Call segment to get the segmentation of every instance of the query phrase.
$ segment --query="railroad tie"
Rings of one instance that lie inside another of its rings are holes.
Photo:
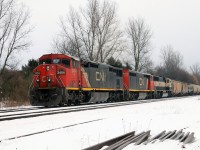
[[[135,144],[136,145],[138,145],[147,140],[150,135],[150,131],[147,131],[146,134],[141,137]]]
[[[180,132],[174,140],[179,140],[183,137],[185,133],[184,132]]]
[[[193,142],[195,138],[194,136],[194,132],[191,133],[189,132],[186,133],[181,131],[183,131],[182,129],[178,131],[177,130],[166,132],[165,130],[153,137],[149,139],[150,135],[150,130],[146,132],[142,132],[136,135],[135,136],[135,131],[125,134],[120,136],[103,142],[90,147],[83,149],[86,150],[98,150],[102,148],[104,148],[104,150],[121,150],[130,144],[133,143],[136,145],[140,145],[142,143],[145,145],[151,142],[152,143],[153,143],[159,140],[162,142],[166,140],[167,139],[179,140],[179,141],[184,143],[185,144]],[[107,146],[106,148],[103,146]]]
[[[113,150],[120,146],[121,145],[122,145],[128,141],[129,141],[134,138],[135,138],[134,134],[133,136],[129,136],[115,143],[114,143],[105,149],[103,150]],[[136,136],[137,136],[137,135],[136,134]]]
[[[162,135],[159,139],[160,140],[161,140],[167,136],[167,135],[171,133],[171,131],[168,132]]]
[[[161,141],[162,142],[174,135],[176,132],[176,130],[172,131],[174,132],[169,132],[169,134],[164,137]]]
[[[189,136],[190,132],[188,132],[178,141],[182,142],[185,141],[188,136]]]
[[[122,143],[119,143],[115,145],[114,143],[114,146],[109,147],[106,149],[104,150],[120,150],[127,146],[128,145],[136,141],[142,136],[146,133],[144,132],[143,132],[139,134],[134,136],[135,137],[133,137],[129,139],[128,139]]]
[[[135,131],[128,133],[124,135],[119,136],[115,138],[105,141],[101,143],[99,143],[90,147],[83,149],[86,150],[97,150],[103,147],[104,146],[108,146],[112,145],[112,144],[117,142],[118,141],[125,140],[127,138],[134,136],[135,132]]]
[[[192,143],[194,140],[194,132],[193,132],[189,135],[188,136],[183,143],[186,144],[188,143]]]
[[[175,139],[182,131],[182,129],[180,130],[173,135],[170,139]]]
[[[164,131],[160,133],[150,139],[143,143],[145,145],[157,139],[163,135],[164,135],[166,131]]]

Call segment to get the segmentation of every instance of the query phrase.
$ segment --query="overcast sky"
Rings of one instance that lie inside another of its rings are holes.
[[[195,63],[200,62],[200,0],[114,0],[117,4],[118,8],[118,12],[122,25],[125,25],[129,17],[143,17],[145,21],[151,28],[153,32],[153,36],[152,43],[153,45],[152,58],[155,64],[159,64],[160,60],[160,48],[168,44],[172,45],[174,49],[180,51],[184,58],[184,66],[188,67]],[[88,0],[19,0],[21,1],[30,8],[31,14],[31,22],[35,27],[31,37],[32,41],[32,45],[30,48],[29,53],[23,54],[23,59],[22,64],[27,63],[30,58],[38,59],[42,55],[51,52],[51,48],[52,42],[54,36],[59,33],[59,17],[66,15],[68,11],[70,6],[77,8],[86,4]]]

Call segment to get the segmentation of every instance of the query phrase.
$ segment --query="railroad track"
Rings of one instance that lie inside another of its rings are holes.
[[[23,110],[22,112],[18,111],[11,112],[7,113],[1,114],[0,119],[0,121],[6,121],[10,120],[27,118],[43,116],[48,115],[60,114],[65,113],[75,112],[88,110],[101,109],[111,107],[116,107],[128,105],[133,105],[138,104],[155,102],[169,100],[173,100],[179,98],[177,99],[184,98],[188,98],[186,97],[175,97],[177,98],[172,97],[172,98],[153,99],[142,100],[136,101],[130,101],[114,103],[104,103],[96,105],[96,104],[91,105],[87,105],[70,107],[52,108],[40,109],[26,110],[28,111]]]
[[[65,112],[59,112],[61,113],[74,112],[73,108],[74,109],[76,108],[80,110],[74,110],[77,111],[83,111],[85,108],[85,110],[98,109],[110,107],[114,107],[128,105],[132,105],[136,104],[147,103],[161,101],[170,100],[174,100],[174,98],[167,98],[163,99],[153,99],[149,100],[133,101],[126,102],[114,103],[105,104],[93,105],[81,106],[75,107],[57,108],[50,108],[50,109],[55,111],[59,109],[62,109],[62,110],[63,111],[63,109],[68,109],[69,110],[65,110]],[[43,130],[37,131],[30,133],[26,133],[19,135],[14,136],[0,139],[0,144],[3,141],[11,140],[21,138],[38,134],[40,134],[53,131],[56,130],[70,127],[78,125],[85,124],[89,123],[103,120],[105,118],[97,118],[99,119],[90,120],[83,122],[76,123],[74,124],[64,125],[59,127]],[[10,117],[13,119],[8,118],[6,119],[4,115],[4,118],[3,119],[1,115],[0,117],[1,121],[5,120],[19,119],[24,118],[26,117],[21,116],[18,116],[18,117],[20,118],[16,118],[17,116],[13,116],[12,115],[4,114],[8,116],[6,117]],[[27,117],[27,118],[31,117],[33,117],[28,114],[26,114],[30,117]],[[97,107],[95,109],[95,105],[96,106],[101,106],[97,108]],[[36,112],[41,110],[33,110]],[[38,114],[38,116],[43,116],[40,114]],[[45,109],[45,111],[47,110],[49,109]],[[111,106],[112,104],[114,106]],[[41,111],[43,111],[44,114],[44,110]],[[156,141],[156,140],[157,139],[153,140]],[[54,114],[56,113],[51,113]],[[109,104],[110,106],[108,106]],[[16,114],[12,114],[14,115]],[[46,113],[45,115],[47,115]],[[11,117],[15,117],[13,118]]]
[[[63,126],[59,127],[46,130],[44,130],[36,132],[26,134],[12,137],[3,139],[0,139],[0,143],[3,141],[7,141],[16,139],[30,136],[44,133],[57,130],[66,128],[75,126],[89,123],[104,120],[102,119],[95,119],[97,120],[92,120],[84,122],[73,124],[65,126]]]
[[[4,109],[0,109],[0,114],[12,112],[17,112],[24,111],[35,110],[39,109],[43,109],[46,107],[31,107],[27,108],[18,108]]]

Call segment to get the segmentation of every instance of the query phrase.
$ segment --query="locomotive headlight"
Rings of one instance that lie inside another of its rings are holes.
[[[49,77],[47,77],[47,81],[50,82],[51,82],[51,78]]]
[[[51,79],[49,77],[48,82],[51,82]]]
[[[48,66],[46,66],[46,71],[49,71],[50,67]]]
[[[40,80],[39,79],[38,77],[36,80],[36,81],[38,84]]]

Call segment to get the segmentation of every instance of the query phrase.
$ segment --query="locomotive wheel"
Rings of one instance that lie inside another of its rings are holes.
[[[72,103],[71,100],[68,100],[67,105],[70,106],[71,106]]]
[[[80,105],[80,102],[77,100],[75,100],[74,105],[76,106]]]
[[[60,107],[64,107],[65,106],[64,103],[60,103],[59,105]]]

